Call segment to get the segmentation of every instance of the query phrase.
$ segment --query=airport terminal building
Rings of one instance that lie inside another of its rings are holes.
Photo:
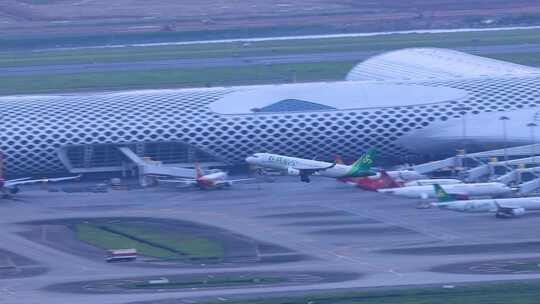
[[[57,95],[0,97],[0,148],[6,156],[6,173],[11,176],[64,173],[121,171],[126,168],[126,160],[117,147],[130,147],[136,154],[171,164],[187,164],[195,161],[219,164],[241,164],[246,156],[256,152],[266,152],[309,158],[328,159],[336,152],[348,159],[355,159],[368,147],[375,147],[383,158],[399,161],[419,161],[450,154],[464,146],[469,150],[482,150],[511,145],[525,144],[535,140],[532,122],[540,123],[540,69],[508,63],[443,49],[406,49],[382,54],[360,63],[351,70],[344,81],[332,82],[189,89],[155,90]]]

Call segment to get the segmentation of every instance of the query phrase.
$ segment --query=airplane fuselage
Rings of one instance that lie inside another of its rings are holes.
[[[442,185],[443,189],[450,194],[462,194],[471,197],[477,197],[488,196],[495,197],[507,195],[512,192],[511,188],[501,183],[494,182],[492,183],[458,184]],[[436,193],[434,187],[430,184],[425,186],[412,186],[399,188],[383,189],[378,190],[379,192],[386,193],[412,198],[436,198]]]
[[[415,180],[404,183],[405,188],[406,187],[411,186],[422,186],[433,185],[437,184],[441,185],[462,184],[463,182],[459,180],[455,179],[418,179],[420,180]]]
[[[526,210],[540,210],[540,197],[528,197],[526,198],[519,198],[497,199],[481,199],[473,200],[457,201],[445,203],[434,203],[433,205],[438,207],[461,212],[497,212],[498,208],[498,205],[502,205],[506,207],[520,208],[524,208]]]
[[[397,188],[401,187],[418,186],[431,185],[438,184],[442,185],[457,184],[462,183],[461,181],[454,179],[423,179],[406,182],[397,181],[392,178],[388,176],[383,176],[382,177],[380,173],[376,176],[357,178],[345,178],[340,180],[345,183],[358,186],[358,187],[366,190],[375,191],[382,189]]]
[[[387,174],[393,179],[399,181],[403,181],[407,182],[408,181],[412,181],[426,178],[427,177],[415,171],[411,170],[395,170],[393,171],[387,171]]]
[[[226,181],[229,175],[225,172],[215,172],[217,173],[213,173],[202,176],[196,179],[196,185],[200,188],[206,189],[211,188],[215,188],[222,185],[224,186],[229,184],[223,181]]]
[[[306,168],[310,167],[315,168],[323,168],[332,166],[334,163],[299,158],[267,153],[257,153],[245,159],[251,165],[260,167],[281,170],[286,172],[291,175],[298,175],[300,171],[295,168]],[[351,166],[341,164],[337,164],[331,168],[320,171],[314,174],[326,177],[337,178],[347,176],[351,169]]]

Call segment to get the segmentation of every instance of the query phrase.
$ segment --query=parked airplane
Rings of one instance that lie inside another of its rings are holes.
[[[462,183],[462,181],[455,179],[418,179],[426,177],[417,172],[409,170],[389,171],[381,170],[376,176],[362,177],[351,177],[338,179],[341,181],[358,187],[366,190],[375,191],[379,189],[396,188],[400,187],[429,185],[438,184],[455,184]],[[337,154],[335,160],[337,164],[342,164],[343,162]],[[406,181],[408,178],[413,180]],[[395,177],[399,175],[399,179]]]
[[[230,180],[228,178],[228,173],[223,171],[213,172],[204,175],[198,163],[195,163],[195,170],[196,174],[194,179],[179,178],[171,179],[158,179],[158,182],[162,183],[166,183],[181,184],[187,186],[195,186],[201,189],[213,189],[217,188],[230,187],[234,183],[245,181],[254,180],[253,178],[240,179]]]
[[[457,201],[450,196],[441,186],[437,184],[433,186],[437,194],[438,203],[431,203],[431,206],[462,212],[495,212],[497,217],[518,217],[524,215],[527,210],[540,210],[540,197],[509,198],[503,199],[482,199]]]
[[[373,191],[377,191],[379,189],[397,188],[402,187],[417,186],[421,186],[437,184],[447,185],[454,184],[459,184],[464,182],[456,179],[423,179],[406,182],[401,181],[397,181],[390,176],[385,170],[381,170],[377,176],[368,177],[360,178],[350,178],[340,179],[340,181],[356,186],[365,190]]]
[[[246,158],[246,162],[251,165],[266,168],[276,169],[284,171],[291,175],[299,175],[302,182],[310,182],[310,176],[314,174],[326,177],[337,178],[360,177],[366,177],[378,174],[370,169],[373,162],[373,157],[376,151],[370,148],[361,158],[351,165],[338,164],[306,159],[285,156],[266,153],[256,153]]]
[[[455,198],[462,199],[467,199],[471,197],[484,197],[482,196],[497,197],[504,196],[512,193],[512,189],[504,184],[496,182],[490,182],[488,183],[477,183],[465,184],[467,183],[445,185],[441,186],[444,190]],[[411,186],[399,188],[381,189],[377,190],[378,192],[392,194],[412,198],[437,198],[437,193],[432,185],[425,185],[423,186]]]
[[[61,181],[72,180],[80,178],[80,175],[71,177],[52,178],[32,179],[29,177],[22,178],[10,180],[6,180],[3,175],[3,167],[4,163],[3,159],[3,155],[0,151],[0,194],[1,194],[0,198],[8,198],[16,194],[20,191],[19,186],[26,184],[42,183],[51,182],[57,182]]]
[[[356,186],[362,189],[371,191],[375,191],[379,189],[393,188],[402,187],[404,183],[398,182],[393,179],[388,175],[386,171],[382,170],[375,176],[365,177],[360,177],[340,178],[339,181],[352,185]]]
[[[426,176],[417,172],[413,170],[393,170],[389,171],[386,171],[387,175],[397,182],[404,182],[417,180],[426,178]],[[335,162],[338,164],[344,164],[344,162],[343,161],[339,155],[335,155]]]

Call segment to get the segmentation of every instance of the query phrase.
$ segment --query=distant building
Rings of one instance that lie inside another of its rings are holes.
[[[137,154],[168,163],[214,162],[239,165],[247,155],[256,152],[269,152],[301,157],[325,159],[337,152],[347,159],[355,159],[369,147],[376,147],[381,157],[401,161],[426,159],[451,154],[465,145],[470,151],[504,146],[505,138],[509,144],[524,144],[533,140],[528,122],[539,122],[540,88],[540,69],[507,63],[444,49],[406,49],[383,54],[367,60],[353,68],[344,81],[332,82],[191,89],[157,90],[36,96],[12,96],[0,98],[0,148],[6,155],[6,171],[11,175],[47,174],[51,173],[117,171],[126,167],[125,159],[117,150],[117,146],[129,146]],[[498,121],[503,114],[510,120]]]

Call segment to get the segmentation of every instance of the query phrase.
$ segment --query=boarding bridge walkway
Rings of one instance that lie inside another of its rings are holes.
[[[514,183],[518,183],[518,184],[522,182],[522,175],[525,173],[530,173],[536,177],[536,178],[540,178],[540,167],[532,167],[530,168],[518,168],[496,178],[495,181],[500,182],[507,184]]]
[[[152,176],[168,176],[188,178],[193,178],[197,175],[195,169],[172,166],[166,166],[162,164],[162,162],[143,159],[134,153],[130,148],[126,147],[118,147],[119,151],[124,155],[137,166],[138,170],[140,184],[143,186],[147,186],[154,183]]]
[[[492,173],[492,166],[489,162],[489,159],[495,157],[505,157],[528,156],[533,155],[540,151],[540,144],[535,144],[516,147],[473,153],[464,153],[441,160],[413,166],[410,168],[422,174],[426,174],[445,168],[453,167],[456,168],[463,168],[464,161],[467,159],[473,160],[480,165],[470,170],[465,174],[472,180],[477,180],[481,177]],[[528,158],[523,158],[520,160],[510,160],[507,162],[495,162],[496,165],[505,166],[512,170],[509,166],[514,165],[518,165],[521,163],[532,163],[538,157],[530,157]]]
[[[530,181],[525,182],[520,184],[518,192],[523,195],[528,195],[534,192],[538,189],[540,188],[540,178],[537,178]]]

